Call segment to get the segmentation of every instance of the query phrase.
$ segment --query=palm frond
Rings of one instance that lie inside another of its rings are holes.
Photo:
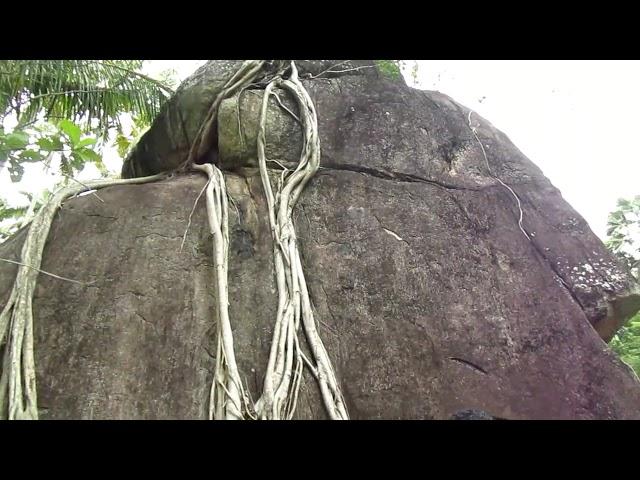
[[[96,127],[101,130],[114,125],[119,125],[119,114],[128,111],[149,124],[159,112],[161,107],[173,92],[168,86],[139,72],[142,65],[142,60],[0,60],[0,114],[6,114],[12,111],[18,113],[20,123],[32,122],[41,113],[46,118],[64,117],[89,128]],[[91,125],[92,118],[96,120],[96,125]]]

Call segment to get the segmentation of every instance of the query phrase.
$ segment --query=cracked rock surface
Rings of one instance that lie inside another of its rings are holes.
[[[476,410],[505,419],[640,419],[640,382],[604,343],[640,305],[640,294],[629,275],[535,165],[500,132],[480,117],[472,116],[486,150],[491,171],[514,189],[522,202],[525,237],[518,227],[518,208],[512,195],[489,174],[480,148],[467,125],[468,110],[441,93],[413,90],[400,81],[385,78],[367,62],[350,62],[337,68],[355,71],[318,75],[338,61],[298,62],[303,80],[317,108],[322,149],[321,169],[305,190],[294,215],[304,269],[322,338],[331,357],[352,419],[450,418],[460,411]],[[69,200],[58,215],[44,253],[43,270],[94,284],[82,286],[40,275],[34,301],[35,349],[41,418],[205,418],[215,352],[214,282],[204,200],[198,204],[182,252],[179,248],[193,202],[207,180],[203,175],[189,174],[150,184],[106,188],[99,193],[104,203],[89,195]],[[247,153],[236,155],[225,177],[236,207],[230,206],[229,293],[238,365],[254,399],[259,395],[269,350],[276,305],[271,239],[261,180]],[[210,62],[186,81],[124,166],[123,176],[148,175],[182,162],[199,122],[216,92],[240,62]],[[326,418],[314,379],[305,373],[297,418]],[[5,301],[18,267],[0,262],[0,303]],[[18,259],[24,230],[0,246],[0,257]],[[288,136],[274,131],[272,151],[286,159]],[[240,103],[240,113],[251,113],[250,93]],[[295,123],[289,117],[283,128],[295,133]]]

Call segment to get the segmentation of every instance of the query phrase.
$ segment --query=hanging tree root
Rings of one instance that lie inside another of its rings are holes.
[[[166,177],[166,172],[154,176],[121,180],[99,180],[59,189],[34,217],[22,249],[20,265],[10,297],[0,316],[0,347],[4,346],[0,380],[0,419],[38,419],[36,384],[33,348],[33,325],[32,300],[48,233],[55,214],[64,200],[85,191],[115,185],[138,184],[159,180]],[[228,82],[209,110],[185,165],[192,165],[195,158],[199,158],[209,151],[215,142],[215,123],[218,105],[225,98],[248,84],[262,68],[264,61],[250,61],[245,63]],[[223,246],[224,238],[228,244],[226,192],[222,197],[213,194],[215,190],[209,189],[207,202],[209,211],[219,212],[221,234],[216,237],[216,245],[220,245],[222,254],[215,257],[226,259],[216,264],[220,267],[219,297],[226,313],[227,308],[226,265],[227,247]],[[211,409],[217,411],[216,418],[222,418],[219,414],[220,405],[226,405],[227,418],[241,418],[237,392],[242,392],[241,384],[235,380],[233,367],[231,373],[232,381],[221,386],[227,396],[217,395]],[[220,377],[227,377],[222,368],[230,363],[235,366],[232,347],[217,357],[217,373],[214,385],[221,385]],[[209,187],[218,186],[218,191],[225,192],[223,175],[216,168],[218,181]],[[230,328],[223,331],[221,342],[228,346],[232,339],[225,336]],[[223,203],[216,204],[216,199]]]
[[[226,188],[223,173],[213,164],[197,165],[196,160],[205,156],[216,143],[217,114],[220,103],[226,98],[233,95],[250,84],[263,67],[265,61],[246,61],[225,85],[212,104],[193,142],[188,157],[181,170],[192,169],[206,173],[209,179],[206,189],[206,197],[208,221],[213,240],[213,254],[215,270],[217,300],[216,361],[210,394],[209,419],[241,419],[252,416],[252,406],[244,391],[235,359],[232,330],[228,310],[228,206]]]
[[[278,76],[268,84],[264,93],[258,135],[258,157],[262,182],[267,199],[274,250],[275,268],[279,299],[274,335],[264,384],[263,395],[258,401],[256,410],[260,418],[269,419],[292,418],[296,405],[303,365],[297,334],[301,321],[304,328],[310,349],[316,364],[314,368],[324,403],[331,419],[347,419],[348,417],[329,357],[317,331],[300,259],[292,216],[293,210],[304,188],[319,167],[320,151],[316,112],[312,101],[298,78],[296,66],[292,61],[290,78],[286,80]],[[266,165],[265,144],[266,117],[269,97],[274,87],[281,87],[290,92],[298,104],[303,130],[303,147],[300,161],[295,171],[278,184],[277,192],[274,197]]]
[[[279,63],[279,68],[268,80],[263,72],[266,61],[246,61],[226,84],[211,106],[191,148],[187,159],[177,172],[193,170],[205,173],[209,179],[206,186],[207,216],[212,236],[217,298],[217,348],[215,369],[210,395],[209,419],[290,419],[294,414],[305,364],[318,382],[324,404],[331,419],[347,419],[348,415],[329,357],[317,330],[300,258],[292,215],[301,193],[319,167],[320,149],[316,112],[310,97],[299,80],[295,63]],[[278,290],[278,309],[262,396],[254,403],[243,387],[235,358],[232,330],[228,310],[228,203],[224,175],[215,165],[195,163],[215,146],[217,113],[221,101],[250,86],[260,85],[255,81],[262,71],[261,80],[265,86],[257,143],[261,178],[267,199],[274,249],[275,270]],[[147,183],[165,178],[168,174],[162,173],[154,176],[121,180],[98,180],[58,190],[34,217],[22,249],[20,267],[8,301],[0,315],[0,347],[4,346],[0,384],[0,419],[38,419],[33,346],[33,326],[32,299],[40,268],[44,246],[55,214],[64,200],[85,191],[109,186]],[[274,195],[266,166],[265,143],[266,116],[269,96],[274,95],[283,109],[280,99],[273,90],[276,86],[288,91],[295,99],[300,110],[299,117],[285,109],[303,125],[303,148],[299,164],[293,172],[284,167]],[[313,361],[301,351],[298,335],[301,322],[304,330]],[[283,76],[288,69],[291,73],[287,80]]]
[[[62,188],[56,192],[33,218],[21,251],[21,259],[15,282],[6,305],[0,314],[0,347],[4,346],[0,382],[0,419],[38,419],[33,343],[33,323],[32,300],[41,264],[43,251],[54,216],[65,199],[86,191],[114,185],[139,184],[165,179],[166,173],[153,176],[123,180],[99,180]],[[52,275],[63,280],[70,279]]]
[[[228,311],[228,247],[229,243],[228,228],[228,208],[226,188],[222,172],[211,164],[195,165],[192,168],[206,173],[209,179],[206,190],[206,200],[208,221],[213,239],[213,257],[215,269],[217,300],[217,336],[216,361],[210,397],[209,419],[240,419],[245,418],[243,412],[247,403],[235,359],[235,354],[233,346],[233,338]]]
[[[253,404],[243,389],[235,358],[231,325],[228,312],[228,282],[227,278],[228,248],[228,208],[223,174],[215,165],[196,165],[195,160],[202,157],[214,143],[217,109],[223,99],[243,89],[254,82],[265,62],[248,61],[243,64],[214,101],[192,147],[185,167],[205,172],[210,180],[207,189],[207,209],[210,228],[213,237],[218,305],[217,349],[216,362],[210,400],[210,419],[238,419],[249,418],[272,419],[290,419],[294,415],[305,363],[319,383],[323,402],[331,419],[347,419],[348,415],[329,357],[317,331],[307,287],[302,268],[292,216],[294,208],[304,188],[319,168],[320,148],[316,112],[310,97],[299,80],[295,63],[283,65],[267,83],[263,98],[257,144],[260,173],[267,200],[273,241],[275,269],[278,292],[278,305],[272,343],[261,397]],[[300,110],[299,118],[291,112],[303,125],[303,148],[299,164],[293,173],[284,168],[274,196],[266,165],[265,146],[266,115],[269,97],[275,87],[281,87],[294,97]],[[303,326],[314,363],[305,356],[300,347],[298,333],[301,322]],[[287,69],[291,69],[289,79],[282,78]]]

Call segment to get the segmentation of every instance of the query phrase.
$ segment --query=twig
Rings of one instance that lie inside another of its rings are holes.
[[[279,161],[275,159],[270,159],[266,162],[274,163],[281,167],[283,171],[287,172],[291,171]]]
[[[3,258],[0,258],[0,262],[1,261],[18,265],[27,267],[37,271],[44,274],[60,280],[66,281],[84,286],[88,286],[96,282],[90,282],[88,283],[82,282],[64,277],[45,271],[24,263],[16,261]]]
[[[63,176],[76,182],[85,188],[100,201],[103,203],[105,203],[103,199],[99,196],[97,194],[95,190],[76,179],[70,176],[63,173],[62,174]]]
[[[309,76],[308,79],[313,79],[317,78],[326,73],[339,74],[354,71],[358,71],[367,68],[375,68],[375,65],[366,65],[347,69],[341,70],[330,70],[339,65],[346,63],[348,61],[344,61],[333,66],[314,76]]]
[[[348,62],[350,60],[345,60],[336,64],[332,65],[326,69],[322,71],[316,75],[315,76],[310,74],[309,75],[307,78],[312,79],[317,78],[323,74],[336,67],[344,64]]]
[[[230,204],[233,205],[235,211],[237,216],[238,222],[238,223],[241,227],[242,223],[242,219],[240,211],[235,201],[232,196],[227,193],[227,197]]]
[[[273,92],[272,94],[276,99],[277,102],[281,108],[287,112],[300,124],[301,124],[300,118],[296,115],[288,108],[283,104],[280,98],[277,93]]]
[[[205,184],[200,192],[197,197],[192,208],[192,209],[188,218],[188,223],[184,233],[183,236],[180,248],[180,251],[182,251],[184,243],[185,243],[186,237],[191,224],[192,216],[196,208],[198,202],[200,198],[208,186],[211,180],[209,179]]]

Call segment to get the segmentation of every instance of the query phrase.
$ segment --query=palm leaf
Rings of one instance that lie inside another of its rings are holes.
[[[92,128],[91,120],[95,119],[99,130],[105,131],[108,127],[119,124],[119,114],[129,112],[150,124],[173,91],[162,83],[139,72],[143,62],[138,60],[0,60],[0,115],[5,115],[13,111],[17,113],[21,124],[32,122],[41,114],[46,118],[66,118],[79,123],[87,129]]]

